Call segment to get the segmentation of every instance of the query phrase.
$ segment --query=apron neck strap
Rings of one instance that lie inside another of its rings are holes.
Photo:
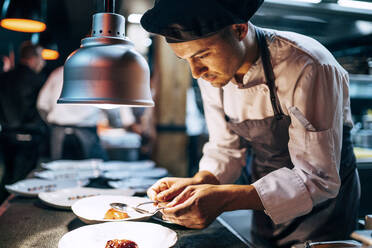
[[[256,36],[258,41],[258,45],[262,62],[267,85],[270,91],[270,98],[274,113],[274,114],[277,119],[281,119],[284,114],[283,114],[278,97],[276,93],[275,82],[275,78],[272,65],[271,63],[270,52],[269,52],[267,44],[266,39],[263,32],[260,28],[256,27],[255,28]]]

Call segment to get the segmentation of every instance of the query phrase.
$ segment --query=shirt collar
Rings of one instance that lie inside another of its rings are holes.
[[[239,89],[243,89],[252,87],[258,84],[257,81],[258,80],[252,80],[252,75],[256,75],[256,71],[261,69],[262,67],[262,60],[260,55],[259,57],[252,65],[244,76],[243,79],[243,83],[237,83],[233,77],[232,81]],[[274,34],[265,30],[266,37],[266,41],[269,48],[269,50],[271,45],[272,45],[274,37],[273,38]],[[265,79],[264,81],[261,81],[261,83],[265,83]],[[271,52],[271,57],[273,57],[273,55]],[[272,48],[271,51],[273,51]]]

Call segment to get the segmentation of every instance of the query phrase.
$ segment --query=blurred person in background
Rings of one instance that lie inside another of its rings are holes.
[[[128,132],[129,131],[139,134],[141,136],[140,159],[151,159],[153,152],[154,147],[156,138],[156,132],[154,114],[154,108],[133,108],[133,112],[135,119],[135,123],[128,128]]]
[[[0,202],[8,195],[4,189],[4,185],[13,183],[24,178],[37,166],[40,148],[45,139],[46,130],[46,126],[39,114],[36,107],[36,102],[38,94],[45,81],[45,77],[41,72],[46,63],[41,56],[42,46],[35,45],[28,41],[26,41],[21,44],[19,64],[13,69],[5,73],[0,74],[0,123],[1,127],[0,138],[1,148],[5,165],[5,169],[1,183],[1,189]]]
[[[0,61],[0,73],[5,72],[7,72],[13,68],[12,62],[11,59],[7,56],[2,56],[2,59]]]
[[[51,133],[50,148],[52,160],[65,159],[81,159],[98,158],[106,160],[107,155],[101,144],[97,131],[97,125],[104,120],[110,120],[116,113],[119,119],[120,124],[115,125],[127,129],[135,129],[135,119],[131,109],[127,107],[123,107],[111,110],[104,110],[94,106],[84,105],[62,104],[56,104],[61,93],[63,84],[63,65],[54,70],[49,76],[38,97],[37,103],[37,107],[43,119],[50,125]]]

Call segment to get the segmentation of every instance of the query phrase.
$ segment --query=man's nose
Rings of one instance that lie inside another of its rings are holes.
[[[208,68],[205,66],[201,64],[194,63],[193,61],[189,61],[190,66],[191,70],[191,71],[193,78],[197,79],[201,77],[202,75],[208,71]]]

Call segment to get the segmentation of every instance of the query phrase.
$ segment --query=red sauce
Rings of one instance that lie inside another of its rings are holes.
[[[106,246],[105,248],[138,248],[138,245],[134,242],[130,240],[121,239],[123,240],[113,239],[115,240],[111,240],[107,241]]]

